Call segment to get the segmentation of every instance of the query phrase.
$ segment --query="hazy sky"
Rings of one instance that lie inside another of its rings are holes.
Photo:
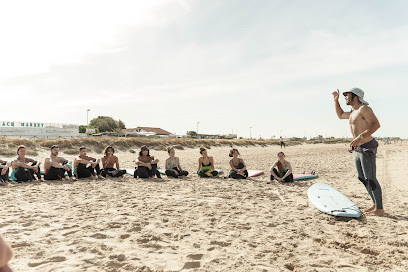
[[[159,127],[180,134],[195,129],[198,121],[200,133],[229,133],[237,131],[239,136],[248,137],[252,126],[252,137],[291,136],[351,136],[347,121],[338,119],[335,113],[331,92],[338,88],[342,91],[355,87],[361,88],[381,123],[381,128],[375,135],[408,137],[407,119],[408,29],[408,1],[322,1],[303,0],[261,1],[210,1],[167,0],[159,1],[85,1],[20,1],[0,1],[0,60],[1,120],[86,124],[86,109],[90,109],[90,119],[102,114],[123,120],[128,127],[145,126]],[[344,99],[340,97],[342,107],[346,109]]]

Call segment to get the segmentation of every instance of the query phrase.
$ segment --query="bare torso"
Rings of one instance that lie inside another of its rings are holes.
[[[369,107],[366,105],[362,105],[361,107],[356,110],[353,110],[350,114],[349,121],[351,130],[353,137],[354,138],[355,138],[369,128],[369,125],[367,121],[363,116],[360,111],[364,108],[362,107]],[[362,143],[365,143],[370,141],[374,138],[370,135],[369,137],[365,137]]]
[[[109,156],[104,156],[102,159],[102,161],[104,168],[114,168],[115,163],[117,166],[118,164],[118,157],[114,156],[116,155],[113,155]]]
[[[61,157],[56,156],[52,156],[50,157],[45,160],[44,169],[45,171],[49,169],[50,169],[51,165],[52,162],[57,163],[61,163],[66,160],[65,159]]]

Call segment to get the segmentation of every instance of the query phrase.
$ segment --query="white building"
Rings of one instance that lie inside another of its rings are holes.
[[[3,121],[0,121],[0,136],[6,137],[23,138],[43,138],[47,139],[68,138],[76,138],[85,137],[79,133],[79,125],[49,123],[29,122]]]

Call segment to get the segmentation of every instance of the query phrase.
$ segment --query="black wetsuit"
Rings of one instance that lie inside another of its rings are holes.
[[[32,169],[25,168],[21,167],[17,167],[14,175],[17,182],[25,182],[37,179],[34,177],[36,176],[39,181],[41,179],[41,175],[40,168],[38,165],[37,172],[33,172],[35,171]],[[37,163],[36,162],[34,162],[30,164],[33,166]],[[26,159],[24,163],[28,164]],[[19,160],[18,157],[17,160]]]
[[[290,170],[288,169],[284,170],[282,174],[282,175],[277,172],[279,171],[275,168],[273,168],[273,173],[274,171],[275,175],[282,178],[287,172],[288,171]],[[286,177],[282,183],[292,182],[294,181],[293,179],[293,175],[292,173],[290,174]],[[273,175],[270,176],[271,181],[275,179]]]
[[[213,169],[212,170],[210,169],[201,169],[198,173],[199,176],[202,177],[214,177],[218,175],[218,172]],[[212,165],[210,161],[208,165],[203,164],[205,163],[203,161],[202,163],[202,167],[211,167]]]
[[[76,177],[77,179],[82,178],[88,178],[92,176],[99,175],[100,175],[101,172],[99,164],[94,167],[91,165],[87,167],[86,164],[81,163],[80,162],[76,168]]]
[[[124,175],[125,173],[126,175],[126,170],[122,169],[121,171],[121,169],[117,171],[118,170],[114,168],[105,168],[101,170],[101,175],[104,177],[108,176],[107,175],[111,177],[120,177]],[[116,170],[117,172],[116,175],[113,175],[113,174]]]
[[[178,178],[180,176],[187,176],[189,173],[186,171],[180,170],[178,167],[178,162],[176,158],[175,159],[175,165],[172,164],[170,159],[169,164],[170,169],[169,169],[165,171],[166,175],[171,177]],[[176,173],[172,170],[174,170],[178,173]]]
[[[248,171],[246,170],[244,170],[244,175],[238,173],[237,171],[231,170],[229,175],[231,178],[238,179],[246,179],[248,176]],[[240,159],[238,166],[234,165],[232,161],[232,163],[235,169],[243,169],[245,167],[242,161]]]
[[[3,175],[0,174],[0,183],[6,182],[6,184],[9,180],[9,169],[7,169],[5,174]],[[0,164],[5,166],[8,163],[5,162],[5,163]],[[0,172],[2,172],[3,168],[0,168]]]
[[[71,179],[72,175],[72,171],[70,168],[68,171],[62,168],[57,168],[52,166],[47,170],[45,171],[44,178],[46,180],[59,180],[64,178],[65,176],[65,172]],[[68,165],[68,162],[65,161],[61,163],[64,166]]]

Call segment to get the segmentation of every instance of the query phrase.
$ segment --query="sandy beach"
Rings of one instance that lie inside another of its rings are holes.
[[[176,150],[176,156],[180,157],[182,166],[191,173],[188,178],[180,179],[147,180],[135,179],[128,175],[122,178],[99,181],[83,180],[74,183],[66,182],[29,183],[10,187],[0,187],[0,201],[2,208],[0,219],[0,231],[12,247],[14,255],[11,264],[16,271],[68,271],[249,271],[408,271],[408,144],[380,145],[377,160],[377,177],[382,187],[386,216],[378,217],[366,216],[356,219],[341,218],[324,214],[308,205],[307,190],[313,183],[326,183],[341,191],[363,210],[372,204],[365,189],[357,178],[353,158],[345,144],[308,144],[287,147],[284,151],[287,160],[291,162],[295,173],[317,171],[319,179],[297,182],[293,185],[265,184],[270,179],[268,174],[249,180],[241,181],[219,178],[201,179],[195,174],[199,155],[198,149]],[[259,147],[237,147],[249,169],[268,169],[275,160],[280,147],[276,146]],[[208,154],[214,157],[216,166],[225,170],[223,176],[228,174],[229,146],[209,148]],[[137,154],[122,151],[117,153],[122,167],[129,168],[134,167]],[[159,166],[163,168],[168,152],[151,150],[151,154],[160,159]],[[43,161],[49,152],[43,149],[35,158]],[[72,161],[75,155],[65,155],[61,149],[62,155]],[[96,158],[102,154],[89,153]]]

